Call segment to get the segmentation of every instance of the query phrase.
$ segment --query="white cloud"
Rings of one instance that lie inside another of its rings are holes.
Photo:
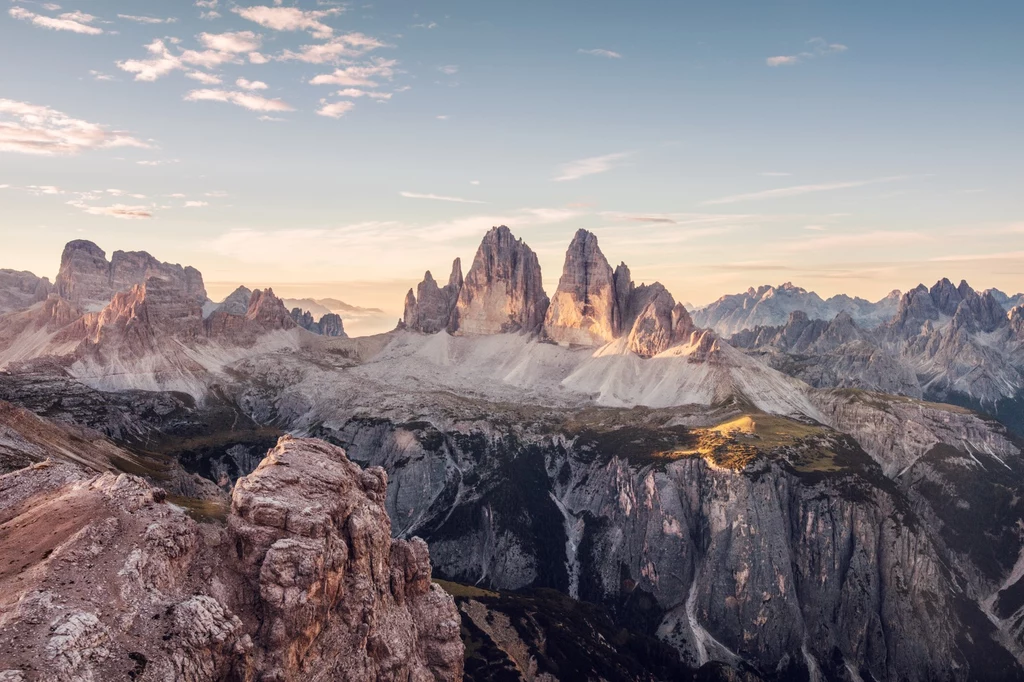
[[[714,205],[734,203],[744,201],[765,199],[782,198],[801,195],[811,193],[861,187],[868,185],[892,182],[904,179],[908,176],[890,176],[865,180],[801,185],[728,196],[703,202],[704,205]]]
[[[434,21],[430,21],[432,22],[415,24],[411,25],[411,28],[415,28],[432,29],[436,28],[438,24]]]
[[[330,74],[320,74],[311,79],[310,83],[314,85],[331,85],[376,87],[377,83],[374,78],[391,79],[395,73],[394,68],[398,61],[379,58],[375,58],[368,63],[348,66],[337,70]]]
[[[107,206],[99,206],[90,204],[82,199],[76,199],[66,203],[90,215],[112,217],[120,219],[149,219],[153,218],[153,213],[151,207],[134,205],[128,205],[119,203]]]
[[[96,70],[90,70],[89,73],[93,78],[94,80],[101,81],[111,81],[115,80],[113,76],[104,73]]]
[[[0,99],[0,151],[4,151],[44,155],[68,155],[91,149],[121,147],[134,147],[145,148],[149,146],[123,131],[111,130],[104,126],[73,118],[63,113],[47,107],[6,99]]]
[[[240,63],[240,60],[235,53],[218,51],[218,50],[207,49],[202,51],[194,50],[186,50],[182,51],[180,58],[182,62],[206,68],[214,68],[226,63]]]
[[[315,38],[326,39],[333,35],[333,29],[321,21],[321,19],[340,13],[342,8],[334,8],[327,10],[302,10],[292,7],[282,7],[255,6],[251,7],[235,7],[231,10],[242,17],[267,28],[280,31],[309,31]]]
[[[208,197],[217,198],[223,198],[228,196],[228,192],[221,190],[212,190],[214,191],[205,192],[204,196]]]
[[[773,56],[766,59],[766,64],[771,67],[795,65],[807,60],[847,51],[847,46],[839,43],[830,43],[821,38],[813,38],[807,41],[809,48],[796,54]]]
[[[151,82],[176,70],[186,68],[181,59],[170,52],[163,40],[156,39],[144,47],[152,56],[148,59],[135,59],[118,61],[117,65],[121,70],[135,74],[135,80]]]
[[[469,180],[469,184],[474,185],[479,185],[481,181],[477,180],[471,180],[470,182]]]
[[[322,101],[322,106],[317,110],[317,114],[325,117],[340,118],[355,107],[355,103],[348,101],[329,103]]]
[[[123,14],[117,14],[118,18],[129,21],[145,24],[160,24],[175,23],[179,20],[175,17],[165,18]]]
[[[286,120],[286,119],[280,117],[276,117],[267,115],[261,115],[256,119],[263,122],[282,122]]]
[[[259,52],[250,52],[248,56],[250,63],[260,65],[268,63],[270,60],[265,56]]]
[[[455,75],[459,70],[459,66],[455,65],[446,65],[438,67],[438,70],[442,73],[446,75]]]
[[[220,77],[200,71],[192,71],[185,74],[187,78],[195,80],[206,85],[218,85],[222,83],[222,79]]]
[[[267,84],[261,81],[250,81],[244,78],[239,78],[235,81],[237,86],[246,90],[264,90],[268,89]]]
[[[95,16],[78,11],[62,14],[57,17],[50,17],[37,14],[20,7],[13,7],[9,10],[9,14],[12,18],[28,21],[37,26],[54,30],[75,32],[80,34],[95,35],[103,34],[103,30],[98,27],[89,25],[96,20]]]
[[[784,56],[774,56],[766,59],[766,64],[773,67],[776,66],[792,65],[796,64],[800,61],[800,57],[797,55],[791,55],[787,56],[783,55]]]
[[[618,59],[622,58],[621,54],[617,52],[605,49],[584,49],[580,48],[578,53],[609,58]]]
[[[167,159],[165,160],[141,160],[136,162],[137,165],[148,166],[152,167],[173,164],[181,162],[179,159]]]
[[[449,115],[437,115],[435,118],[438,120],[447,120],[449,119]]]
[[[486,202],[455,197],[438,195],[430,193],[429,194],[400,191],[400,196],[413,199],[423,199],[458,203],[477,204],[482,204]]]
[[[183,206],[186,208],[196,208],[208,206],[208,202],[202,201],[190,200],[185,202]]]
[[[322,44],[302,45],[297,52],[286,49],[276,59],[284,61],[294,60],[314,64],[337,63],[343,59],[359,57],[375,49],[390,46],[377,39],[358,32],[354,32],[335,37]]]
[[[759,174],[764,177],[787,177],[793,175],[788,172],[763,172]]]
[[[392,93],[388,93],[368,91],[355,88],[346,88],[336,92],[335,96],[358,98],[366,96],[372,99],[383,100],[387,100],[392,97]]]
[[[218,89],[201,89],[188,92],[183,98],[187,101],[210,101],[230,103],[253,111],[272,112],[281,112],[294,111],[294,107],[279,99],[270,99],[250,93]]]
[[[552,179],[556,181],[566,181],[575,180],[583,177],[608,171],[615,167],[616,163],[627,157],[628,153],[614,153],[606,155],[577,160],[563,165],[559,168],[559,175]]]
[[[220,52],[231,53],[246,53],[258,50],[262,44],[262,37],[251,31],[240,31],[236,32],[227,32],[219,34],[202,33],[198,36],[201,43],[208,49]]]

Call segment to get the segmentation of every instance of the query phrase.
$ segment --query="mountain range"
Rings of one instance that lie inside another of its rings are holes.
[[[402,322],[389,333],[348,339],[339,319],[307,316],[269,290],[239,289],[220,304],[209,303],[199,272],[138,253],[105,253],[89,241],[68,244],[55,282],[8,270],[0,278],[0,488],[3,555],[26,556],[21,566],[0,571],[0,652],[0,679],[102,679],[143,666],[174,679],[246,679],[260,669],[281,679],[1024,680],[1024,443],[1018,435],[1024,325],[1020,298],[943,281],[873,302],[841,296],[825,299],[788,284],[729,296],[691,313],[660,283],[635,284],[625,263],[612,268],[593,234],[581,229],[570,241],[556,291],[545,293],[537,254],[506,226],[488,230],[466,272],[457,258],[440,283],[429,272],[406,294]],[[68,581],[111,586],[102,600]],[[38,544],[39,527],[55,529]]]

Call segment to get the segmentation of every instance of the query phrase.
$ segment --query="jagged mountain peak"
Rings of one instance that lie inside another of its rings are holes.
[[[544,332],[549,339],[567,345],[599,346],[612,340],[620,334],[622,313],[617,295],[615,274],[601,250],[596,235],[581,228],[575,234],[567,250],[561,277],[546,314]]]
[[[540,266],[536,254],[522,239],[516,238],[507,226],[501,225],[490,229],[483,238],[461,288],[449,327],[453,333],[468,334],[490,334],[521,331],[535,333],[541,329],[548,306],[549,300],[543,289]]]

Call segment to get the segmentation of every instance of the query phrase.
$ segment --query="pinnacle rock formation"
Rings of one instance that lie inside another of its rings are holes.
[[[111,300],[116,293],[127,291],[136,285],[143,284],[152,277],[159,277],[169,281],[186,294],[201,303],[207,299],[202,276],[195,268],[159,262],[146,252],[132,252],[116,251],[108,263],[104,251],[95,244],[85,240],[74,240],[66,245],[62,255],[60,267],[54,286],[60,296],[81,307],[101,307]]]
[[[174,283],[159,277],[151,277],[143,284],[133,286],[129,291],[117,293],[110,302],[101,312],[89,315],[86,319],[92,343],[100,344],[116,338],[140,355],[148,349],[156,346],[161,339],[195,340],[203,335],[202,310],[198,301]]]
[[[599,247],[597,237],[591,232],[581,229],[575,235],[567,251],[562,274],[547,311],[544,326],[544,334],[551,340],[564,345],[599,346],[613,340],[620,334],[621,316],[614,273]]]
[[[428,270],[417,287],[415,293],[411,288],[406,296],[403,323],[406,328],[428,334],[436,333],[448,328],[464,282],[461,267],[461,259],[455,258],[448,283],[442,287],[437,284]]]
[[[330,337],[347,337],[343,325],[342,318],[338,315],[334,313],[329,313],[322,315],[319,321],[314,320],[312,313],[297,307],[292,309],[290,314],[293,320],[301,327],[306,330],[319,335]]]
[[[491,229],[484,237],[461,289],[449,328],[451,332],[468,335],[492,334],[521,331],[531,333],[540,331],[547,311],[549,300],[543,289],[539,263],[535,252],[520,239],[515,238],[507,226],[499,226]]]
[[[197,523],[140,477],[109,472],[111,460],[132,456],[95,434],[85,438],[33,416],[2,408],[0,414],[8,448],[0,450],[0,553],[18,557],[19,570],[0,569],[0,680],[174,680],[200,682],[275,680],[279,682],[462,681],[463,659],[459,614],[450,596],[433,583],[427,546],[422,540],[394,540],[384,503],[387,479],[383,468],[360,469],[340,448],[310,439],[283,438],[254,472],[237,482],[226,523]]]

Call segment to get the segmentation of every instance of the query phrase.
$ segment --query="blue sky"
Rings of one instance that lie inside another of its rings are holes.
[[[660,279],[681,300],[700,303],[749,286],[790,280],[826,295],[842,291],[872,298],[945,276],[1015,291],[1024,289],[1024,153],[1024,40],[1024,4],[1013,2],[404,2],[336,4],[309,2],[117,2],[109,0],[10,1],[0,20],[0,234],[5,246],[1,265],[53,276],[64,241],[88,237],[107,249],[146,249],[160,258],[199,266],[216,295],[242,283],[399,309],[402,293],[428,269],[443,277],[455,255],[468,262],[483,231],[503,221],[538,250],[550,291],[557,281],[565,246],[579,226],[595,230],[610,261],[626,260],[638,281]]]

